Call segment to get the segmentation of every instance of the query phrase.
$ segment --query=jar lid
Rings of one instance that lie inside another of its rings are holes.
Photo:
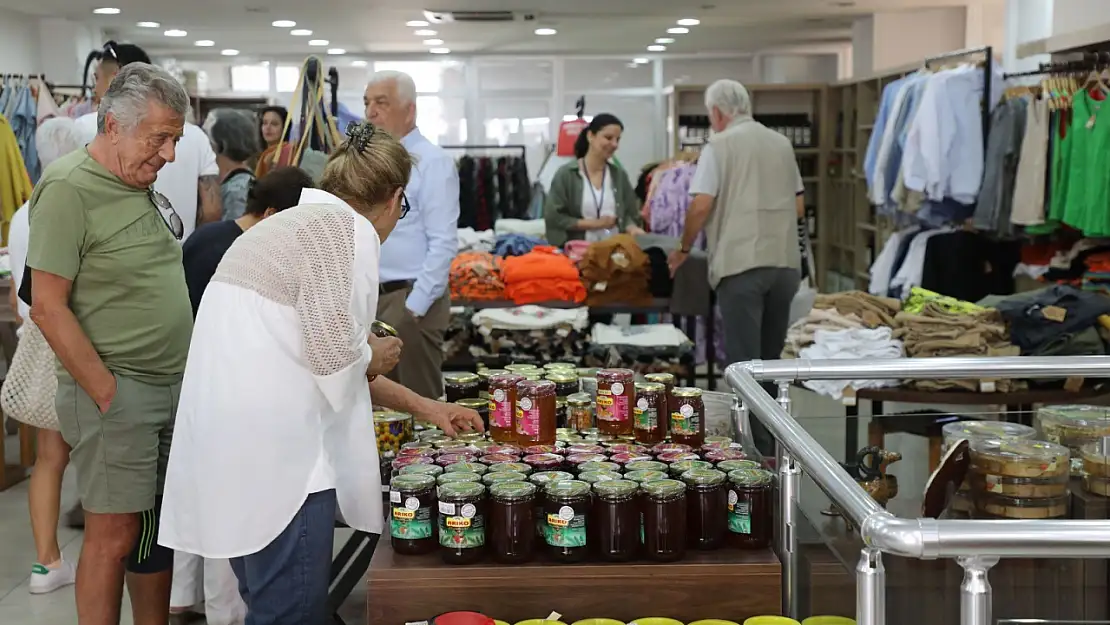
[[[522,381],[524,381],[524,377],[516,373],[509,371],[503,373],[492,375],[489,380],[491,385],[504,386],[515,386]]]
[[[679,387],[672,390],[672,396],[679,398],[700,398],[702,395],[702,390],[694,387]]]
[[[650,382],[660,383],[665,385],[669,385],[673,386],[676,380],[675,375],[670,373],[652,373],[644,376],[645,379]]]
[[[578,375],[572,371],[556,369],[554,370],[549,370],[545,376],[548,381],[561,384],[578,382]]]
[[[402,443],[401,450],[408,449],[433,450],[433,446],[429,443],[425,442],[415,442]]]
[[[536,467],[551,467],[556,468],[562,465],[564,461],[563,457],[557,454],[535,454],[523,457],[523,463]]]
[[[544,372],[541,370],[534,370],[532,371],[526,371],[521,373],[521,374],[525,381],[532,382],[538,382],[543,381],[544,377]],[[519,390],[519,383],[518,385],[518,392]]]
[[[634,378],[635,374],[632,370],[625,368],[605,368],[597,371],[596,375],[599,379],[606,378],[615,378],[619,379],[628,378]]]
[[[473,444],[473,443],[484,439],[484,434],[476,431],[471,431],[467,432],[464,432],[457,434],[457,439],[460,440],[465,441],[469,444]],[[465,401],[476,401],[472,399],[469,400],[465,399],[455,403],[460,404]],[[480,402],[483,400],[476,400]]]
[[[619,479],[607,481],[599,481],[593,485],[594,492],[604,499],[616,499],[634,496],[639,488],[639,484],[633,481]]]
[[[667,465],[661,462],[649,460],[632,461],[625,466],[626,470],[631,471],[650,470],[663,472],[667,470]]]
[[[485,450],[495,444],[492,441],[483,439],[484,440],[477,440],[470,443],[471,446],[477,449],[482,453],[489,453]]]
[[[648,455],[649,451],[645,446],[618,440],[611,442],[607,441],[602,445],[607,448],[610,453],[628,453],[642,455]]]
[[[491,497],[500,501],[508,502],[526,500],[532,498],[538,490],[536,485],[525,481],[517,480],[519,481],[511,481],[495,483],[489,487],[489,492]]]
[[[566,448],[566,452],[568,455],[579,454],[605,454],[605,447],[598,445],[594,445],[583,443],[571,444]]]
[[[980,439],[972,442],[970,446],[971,454],[981,454],[993,456],[1000,456],[1008,459],[1021,460],[1042,460],[1047,462],[1069,457],[1070,453],[1068,447],[1045,441],[1037,441],[1017,439]]]
[[[575,369],[580,378],[592,378],[596,376],[599,370],[598,368],[592,367],[580,367]]]
[[[527,370],[537,370],[541,368],[533,363],[513,363],[504,367],[505,369],[513,372]]]
[[[402,467],[415,464],[434,464],[434,460],[430,457],[426,456],[401,456],[392,461],[391,466],[394,469],[399,469]]]
[[[692,447],[688,445],[679,443],[664,442],[656,444],[652,449],[652,452],[656,454],[661,454],[671,452],[692,452]]]
[[[434,446],[441,443],[451,441],[453,440],[443,434],[442,430],[434,429],[422,431],[418,435],[418,439],[422,442],[430,443]]]
[[[667,389],[663,384],[654,382],[635,383],[635,389],[637,393],[646,392],[664,393]]]
[[[713,465],[709,462],[698,460],[681,460],[670,465],[670,470],[677,475],[680,475],[688,471],[696,469],[701,470],[712,469]]]
[[[542,367],[546,370],[568,370],[572,372],[576,371],[577,367],[574,363],[560,362],[554,362],[552,363],[547,363]]]
[[[444,472],[443,468],[434,464],[413,464],[407,466],[401,467],[399,471],[399,475],[407,475],[411,474],[424,475],[428,475],[434,478],[438,476]]]
[[[568,455],[566,459],[569,464],[580,466],[588,462],[603,462],[606,460],[606,456],[602,454],[579,453],[577,454]]]
[[[445,453],[438,456],[436,462],[442,466],[447,466],[458,463],[467,462],[471,462],[475,460],[474,456],[470,454],[454,453]]]
[[[503,471],[499,472],[488,473],[482,477],[482,483],[489,485],[504,482],[522,482],[528,479],[525,474],[516,472]]]
[[[482,476],[476,473],[466,472],[458,472],[454,473],[445,473],[437,477],[437,484],[441,485],[457,483],[479,483]]]
[[[706,436],[704,440],[705,444],[720,443],[732,443],[733,441],[731,437],[725,436]]]
[[[524,448],[522,453],[527,456],[543,454],[556,454],[560,448],[554,445],[532,445]]]
[[[682,495],[685,491],[685,484],[679,481],[670,479],[659,480],[642,483],[641,487],[648,496],[659,499],[675,497]]]
[[[607,461],[596,461],[594,462],[588,462],[579,466],[579,471],[606,471],[619,473],[621,469],[620,465]]]
[[[732,471],[744,469],[760,469],[761,465],[756,461],[744,459],[746,460],[727,460],[717,463],[717,469],[726,473],[727,474],[732,472]]]
[[[486,465],[492,465],[497,464],[518,462],[521,458],[515,454],[495,453],[497,454],[487,454],[480,457],[479,461]]]
[[[488,467],[483,464],[475,462],[464,461],[447,465],[445,468],[445,473],[466,472],[475,473],[481,475],[488,471]]]
[[[1041,407],[1036,413],[1039,421],[1085,429],[1104,429],[1110,427],[1110,407],[1086,405],[1055,405]]]
[[[421,456],[434,457],[436,454],[435,450],[430,448],[430,445],[428,449],[420,448],[402,448],[397,455],[401,457],[410,456]]]
[[[662,462],[669,464],[685,460],[700,460],[700,456],[698,454],[691,452],[669,451],[657,455],[657,459]]]
[[[392,478],[391,483],[392,490],[399,491],[418,491],[428,489],[436,485],[436,478],[430,475],[424,474],[413,474],[400,474]]]
[[[667,474],[661,471],[651,470],[642,470],[638,471],[630,471],[625,474],[625,479],[641,483],[650,482],[667,479]]]
[[[577,480],[592,484],[600,482],[604,482],[623,479],[621,474],[614,471],[596,470],[590,471],[580,471]]]
[[[455,404],[472,410],[479,411],[488,408],[488,399],[469,398],[465,398],[456,401]]]
[[[373,414],[373,421],[376,423],[390,423],[408,421],[412,420],[411,414],[392,411],[375,411]]]
[[[582,481],[570,480],[563,480],[550,482],[545,486],[544,491],[549,498],[556,497],[578,497],[588,495],[590,491],[590,485]]]
[[[530,374],[525,374],[525,380],[518,383],[517,388],[518,397],[524,394],[541,396],[549,394],[554,394],[556,389],[554,382],[543,380],[538,377],[533,379]]]
[[[747,458],[747,455],[739,449],[716,449],[705,452],[705,459],[714,462],[742,460]]]
[[[463,385],[468,384],[474,384],[478,382],[479,378],[477,374],[468,372],[453,372],[444,374],[444,381],[449,384],[459,384]]]
[[[544,485],[556,481],[568,481],[573,480],[573,476],[569,473],[562,471],[545,471],[536,473],[530,476],[529,481],[538,485]]]
[[[1026,439],[1033,438],[1036,434],[1036,429],[1021,424],[996,421],[960,421],[946,424],[941,428],[944,439],[963,439],[970,440],[986,438],[1017,438]]]
[[[388,337],[399,337],[398,331],[392,326],[384,322],[377,320],[371,323],[371,332],[377,336],[384,335]]]
[[[651,456],[644,454],[624,452],[611,454],[610,460],[618,464],[622,464],[626,465],[635,461],[642,461],[651,460]]]
[[[739,469],[728,473],[727,477],[732,484],[745,487],[761,487],[770,485],[773,480],[773,475],[768,471],[761,469]]]
[[[482,496],[485,492],[486,488],[483,484],[475,482],[454,482],[452,483],[441,483],[437,490],[437,496],[441,499],[446,497],[455,498],[477,498]]]
[[[462,448],[467,446],[467,441],[443,437],[443,440],[436,440],[433,444],[437,449],[448,450]]]
[[[681,474],[681,480],[688,485],[705,486],[714,486],[723,484],[726,480],[726,474],[720,470],[712,469],[691,469]]]
[[[496,375],[506,374],[510,371],[503,369],[484,369],[478,371],[477,374],[480,380],[488,380],[492,377]]]
[[[494,444],[486,449],[486,453],[491,454],[507,454],[518,455],[522,452],[518,446],[509,444]]]
[[[522,473],[526,475],[532,472],[532,468],[526,464],[518,462],[507,462],[490,465],[488,473],[501,472],[513,472]]]

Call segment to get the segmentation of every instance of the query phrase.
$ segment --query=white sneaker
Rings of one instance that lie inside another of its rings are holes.
[[[56,568],[50,569],[43,565],[37,563],[33,566],[28,591],[32,594],[45,594],[75,583],[76,577],[76,569],[74,565],[63,559]]]

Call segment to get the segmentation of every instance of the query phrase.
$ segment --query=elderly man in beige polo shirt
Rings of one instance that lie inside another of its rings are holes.
[[[705,228],[708,243],[710,283],[715,290],[724,321],[726,352],[730,362],[779,358],[785,339],[791,302],[799,287],[801,262],[796,222],[804,213],[804,188],[791,143],[786,137],[752,119],[750,95],[740,82],[719,79],[706,90],[706,104],[714,134],[704,146],[689,191],[693,199],[688,208],[681,246],[669,259],[672,272],[684,262],[699,233]],[[758,421],[753,420],[756,444],[767,453],[774,443]]]

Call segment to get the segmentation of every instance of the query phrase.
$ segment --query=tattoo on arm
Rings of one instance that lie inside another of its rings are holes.
[[[198,191],[200,202],[197,214],[197,225],[219,221],[222,216],[222,212],[219,177],[215,175],[209,175],[198,178]]]

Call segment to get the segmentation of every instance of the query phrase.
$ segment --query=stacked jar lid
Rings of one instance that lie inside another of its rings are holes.
[[[1105,437],[1110,436],[1110,408],[1086,405],[1043,406],[1037,411],[1036,424],[1043,439],[1067,447],[1071,452],[1072,463],[1071,468],[1072,475],[1079,477],[1083,475],[1082,451],[1085,445],[1097,442]]]
[[[970,442],[970,463],[967,481],[973,505],[973,515],[977,518],[1027,519],[1059,518],[1068,515],[1068,483],[1070,471],[1070,453],[1068,448],[1051,442],[1015,439],[981,439]]]
[[[969,444],[980,440],[999,439],[1029,440],[1035,438],[1036,432],[1032,427],[1014,423],[990,421],[958,421],[944,425],[942,429],[942,455],[946,453],[961,440],[968,440]],[[973,506],[970,494],[970,483],[966,478],[958,490],[949,506],[950,511],[966,514],[972,512]]]
[[[1088,492],[1102,496],[1110,497],[1110,437],[1104,437],[1095,441],[1087,443],[1081,448],[1080,457],[1084,487]]]

